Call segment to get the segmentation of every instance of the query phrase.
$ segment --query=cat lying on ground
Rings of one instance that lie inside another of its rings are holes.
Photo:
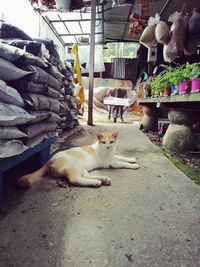
[[[18,181],[19,186],[26,187],[31,187],[33,183],[41,179],[44,174],[47,173],[54,176],[66,176],[70,184],[78,186],[82,186],[99,187],[102,185],[110,185],[111,181],[109,177],[98,175],[90,175],[88,171],[101,168],[116,168],[139,169],[139,164],[132,164],[137,160],[134,158],[129,158],[121,156],[115,155],[116,145],[116,141],[119,131],[112,133],[96,133],[98,140],[94,144],[86,146],[73,148],[63,151],[57,153],[42,167],[38,170],[30,174],[28,174],[20,178]]]

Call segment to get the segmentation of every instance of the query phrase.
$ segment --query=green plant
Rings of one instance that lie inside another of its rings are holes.
[[[170,88],[171,84],[170,79],[171,71],[171,67],[165,67],[167,68],[162,71],[150,82],[152,93],[156,94],[163,93],[165,88]]]
[[[194,63],[190,66],[192,66],[191,75],[191,79],[196,78],[200,78],[200,63]]]

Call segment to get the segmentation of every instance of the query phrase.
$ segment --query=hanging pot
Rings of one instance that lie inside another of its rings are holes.
[[[199,92],[200,90],[200,78],[195,78],[191,80],[191,93]]]
[[[189,93],[191,90],[191,81],[179,81],[178,84],[178,93],[181,94]]]
[[[56,4],[56,9],[59,11],[69,11],[71,2],[71,0],[55,0]]]

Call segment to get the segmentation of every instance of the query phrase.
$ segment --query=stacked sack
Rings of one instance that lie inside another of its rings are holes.
[[[65,129],[75,127],[78,122],[77,118],[78,110],[76,103],[76,99],[73,93],[74,88],[73,81],[73,71],[71,66],[67,63],[62,63],[52,41],[42,40],[32,40],[12,39],[19,37],[12,34],[13,38],[7,33],[6,38],[1,38],[0,47],[1,72],[0,77],[6,84],[1,91],[5,93],[5,87],[16,91],[9,94],[16,95],[21,102],[18,106],[18,109],[23,107],[28,119],[16,123],[17,129],[22,134],[18,136],[24,150],[34,146],[46,139],[54,135],[62,133]],[[5,108],[1,108],[0,115],[10,114]],[[8,97],[2,96],[5,107],[5,101]],[[0,125],[5,128],[5,124],[0,121]],[[3,155],[0,149],[0,158],[4,157]],[[16,77],[9,78],[10,73]],[[15,137],[9,137],[12,142]],[[13,152],[6,156],[17,154]],[[6,70],[4,65],[9,65]],[[0,139],[5,138],[5,133]]]

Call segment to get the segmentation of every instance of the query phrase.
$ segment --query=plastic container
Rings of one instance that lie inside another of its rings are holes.
[[[191,89],[191,81],[179,81],[178,84],[178,92],[179,94],[183,94],[190,93]]]
[[[200,90],[200,78],[195,78],[191,80],[191,93],[199,92]]]

